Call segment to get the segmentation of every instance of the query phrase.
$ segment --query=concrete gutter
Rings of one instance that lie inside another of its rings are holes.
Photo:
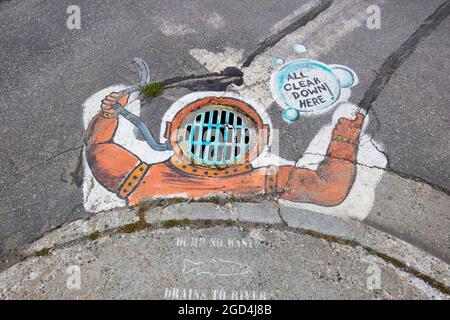
[[[193,298],[218,299],[210,294],[219,278],[224,281],[225,292],[236,295],[236,288],[249,287],[249,292],[258,292],[268,299],[341,298],[450,299],[450,266],[443,261],[408,243],[360,222],[294,209],[275,201],[263,201],[258,203],[236,203],[219,204],[212,202],[175,203],[151,207],[146,206],[100,213],[89,219],[75,221],[49,233],[23,250],[21,254],[23,261],[0,273],[0,293],[3,298],[55,299],[62,298],[89,298],[164,299],[189,298],[189,291]],[[250,280],[241,274],[220,277],[197,271],[196,264],[216,266],[223,260],[232,269],[243,264],[233,262],[237,260],[252,264]],[[68,276],[66,269],[73,265],[80,265],[84,275],[94,277],[79,290],[67,290],[64,283]],[[366,265],[376,265],[381,269],[383,287],[379,290],[366,290]],[[276,283],[287,284],[300,279],[310,279],[297,288],[277,289]],[[94,275],[103,268],[114,268],[115,276],[95,279]],[[150,275],[133,259],[142,260],[143,255],[150,260],[143,263],[151,266]],[[356,273],[362,277],[349,281],[342,287],[342,273],[350,277]],[[214,247],[214,238],[225,240],[225,248]],[[329,278],[330,268],[337,271],[337,280]],[[186,263],[192,263],[193,273],[186,274]],[[198,296],[197,288],[209,288],[202,295]],[[131,252],[138,252],[140,257],[125,257]],[[261,282],[258,291],[254,286],[255,279]],[[142,286],[149,278],[152,283],[150,287]],[[131,270],[137,274],[136,278],[129,278]],[[161,272],[167,273],[161,281]],[[302,290],[312,293],[306,296]],[[390,285],[385,284],[388,277]],[[288,261],[298,259],[303,261]]]

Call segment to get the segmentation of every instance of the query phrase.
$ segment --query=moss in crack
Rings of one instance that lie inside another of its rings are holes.
[[[232,220],[227,220],[223,223],[227,226],[230,227],[236,225],[236,222]]]
[[[141,94],[145,97],[153,97],[158,96],[162,94],[164,90],[164,86],[162,83],[158,82],[153,82],[155,83],[150,83],[140,88],[140,90]]]
[[[36,257],[41,257],[48,256],[50,253],[54,248],[54,247],[50,248],[44,248],[33,253],[35,254],[32,254]]]
[[[98,239],[101,235],[102,234],[98,231],[94,232],[88,235],[87,237],[90,241],[94,241]]]
[[[169,198],[167,199],[160,199],[141,203],[138,208],[138,215],[141,216],[148,212],[149,211],[154,208],[162,208],[167,207],[171,205],[183,203],[188,203],[193,201],[187,198]]]
[[[253,202],[254,199],[243,199],[239,199],[234,196],[230,195],[231,196],[219,196],[196,199],[184,198],[180,197],[176,198],[171,198],[155,200],[141,203],[138,208],[138,216],[144,216],[144,214],[153,208],[163,208],[178,204],[185,203],[189,204],[192,203],[212,203],[219,206],[224,206],[227,204],[241,202],[245,202],[245,200],[248,200],[248,202]]]
[[[317,239],[321,239],[326,241],[329,242],[336,243],[353,247],[356,247],[360,245],[355,241],[334,236],[325,234],[311,230],[305,230],[305,234]]]
[[[143,203],[139,206],[138,211],[138,216],[141,216],[149,211],[151,207],[150,208],[150,204],[146,203]]]
[[[24,259],[26,256],[21,252],[17,249],[13,249],[10,253],[11,256],[16,259]]]
[[[204,200],[204,202],[216,204],[215,205],[221,206],[224,205],[225,201],[224,198],[216,197],[212,197],[214,198],[209,198]]]
[[[373,255],[378,257],[388,263],[410,274],[419,279],[423,280],[424,282],[437,289],[441,292],[447,295],[450,295],[450,288],[443,283],[434,279],[428,275],[424,274],[417,270],[409,266],[397,259],[390,256],[386,254],[372,249],[373,248],[363,247],[367,252]]]
[[[191,220],[187,219],[177,220],[168,220],[162,223],[162,225],[163,227],[169,229],[169,228],[182,227],[191,224]]]
[[[155,203],[155,207],[160,207],[162,208],[177,204],[186,203],[190,202],[192,200],[185,198],[172,198],[170,199],[162,199]]]
[[[151,205],[148,203],[141,203],[139,207],[137,213],[139,220],[140,223],[144,224],[146,223],[145,216],[147,212],[151,209]]]
[[[211,197],[199,200],[198,202],[208,203],[212,203],[219,206],[223,206],[227,204],[228,203],[232,204],[233,203],[239,202],[239,200],[235,197],[231,195],[232,196],[215,197]]]
[[[175,204],[186,203],[190,201],[189,199],[183,198],[175,198],[171,200],[170,204]]]
[[[433,287],[446,295],[450,295],[450,288],[443,283],[439,281],[434,279],[430,276],[423,273],[409,266],[401,261],[386,254],[378,251],[366,246],[363,246],[357,242],[353,240],[346,239],[335,236],[325,234],[311,230],[304,230],[304,233],[315,238],[324,240],[330,243],[337,243],[343,245],[349,246],[355,248],[360,247],[370,254],[378,257],[387,263],[396,267],[412,275],[417,278],[422,280],[429,285]]]
[[[144,230],[149,229],[151,225],[150,224],[145,222],[146,221],[139,221],[134,223],[121,226],[117,231],[117,232],[122,233],[127,233],[127,234],[136,232]]]

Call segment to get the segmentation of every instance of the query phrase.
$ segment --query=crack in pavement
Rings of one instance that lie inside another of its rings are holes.
[[[279,202],[281,198],[281,195],[279,195],[275,197],[273,201],[275,202],[277,213],[281,221],[281,224],[286,227],[289,227],[288,223],[286,222],[281,213],[281,207]]]
[[[40,162],[33,165],[27,169],[22,172],[17,173],[10,176],[9,179],[6,179],[5,182],[7,184],[14,180],[18,176],[22,178],[28,173],[39,167],[44,165],[61,156],[67,153],[79,150],[83,148],[83,146],[77,146],[62,151],[49,157]]]
[[[84,148],[82,148],[81,147],[80,152],[78,159],[77,165],[74,171],[70,173],[70,175],[72,179],[72,183],[76,185],[78,188],[82,186],[84,175],[83,160]]]
[[[194,91],[199,88],[207,89],[217,91],[225,91],[229,86],[233,84],[240,87],[243,83],[243,72],[239,69],[235,67],[228,67],[220,72],[213,73],[199,74],[194,74],[187,76],[183,76],[166,79],[160,82],[163,85],[164,89],[168,89],[176,87],[183,87]]]
[[[274,46],[281,40],[293,32],[302,27],[306,25],[313,20],[323,12],[327,10],[332,4],[334,0],[322,0],[319,4],[311,9],[303,15],[297,20],[285,28],[281,31],[269,37],[260,43],[257,47],[255,51],[250,54],[244,62],[242,66],[245,68],[249,67],[255,59],[258,56]]]
[[[368,111],[372,108],[373,104],[389,82],[391,78],[405,61],[412,55],[420,41],[431,34],[450,13],[450,0],[447,0],[439,6],[432,15],[430,15],[408,39],[393,53],[387,58],[376,73],[377,75],[367,91],[366,92],[359,104],[360,107]]]
[[[401,172],[401,171],[388,167],[385,171],[389,172],[390,173],[395,174],[401,177],[415,182],[420,183],[427,185],[433,189],[445,193],[446,195],[450,196],[450,190],[448,190],[434,183],[417,176],[415,176]]]

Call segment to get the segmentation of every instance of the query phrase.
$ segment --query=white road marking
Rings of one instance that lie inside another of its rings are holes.
[[[173,23],[164,19],[160,19],[158,23],[160,31],[166,36],[183,36],[196,33],[196,31],[186,25],[178,23]]]
[[[209,71],[214,72],[219,72],[223,70],[227,67],[237,66],[242,62],[244,50],[239,50],[227,47],[223,52],[213,53],[203,49],[194,49],[190,50],[190,54],[199,62],[206,67]]]

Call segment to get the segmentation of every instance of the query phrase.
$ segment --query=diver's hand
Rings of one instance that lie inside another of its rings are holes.
[[[128,94],[121,96],[116,92],[114,92],[109,95],[103,100],[102,101],[101,108],[103,113],[110,114],[114,114],[115,111],[112,106],[113,105],[117,102],[119,103],[121,107],[123,107],[127,105],[128,101],[130,95]]]
[[[364,122],[365,117],[362,113],[358,113],[355,119],[353,120],[346,118],[340,118],[333,131],[333,137],[350,139],[354,142],[358,142],[359,138]]]

